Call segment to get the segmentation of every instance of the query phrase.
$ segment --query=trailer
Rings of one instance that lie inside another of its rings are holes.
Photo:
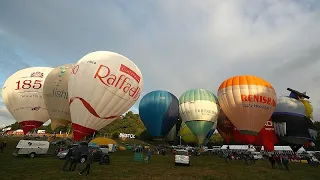
[[[42,155],[47,154],[49,148],[49,144],[51,144],[47,141],[43,141],[27,140],[20,140],[16,147],[16,151],[12,154],[16,156],[21,155],[27,155],[32,158],[33,158],[37,155]]]

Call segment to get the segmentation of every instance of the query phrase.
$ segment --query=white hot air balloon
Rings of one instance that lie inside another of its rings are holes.
[[[88,54],[78,61],[73,68],[70,77],[68,87],[70,108],[73,131],[74,140],[80,140],[109,124],[110,123],[115,120],[135,104],[142,91],[143,83],[143,78],[141,73],[137,66],[129,59],[119,54],[106,51],[96,51]]]
[[[45,81],[43,90],[44,98],[48,111],[50,119],[51,119],[51,127],[53,131],[57,126],[65,126],[71,123],[71,118],[69,106],[68,90],[68,86],[69,76],[73,67],[72,64],[66,64],[68,65],[63,65],[56,68],[50,72]]]
[[[30,130],[35,129],[39,127],[44,123],[49,120],[49,117],[43,96],[43,84],[47,75],[53,70],[53,68],[45,67],[31,67],[19,71],[10,76],[6,81],[2,89],[2,96],[4,103],[11,114],[22,127],[25,134],[27,134]]]

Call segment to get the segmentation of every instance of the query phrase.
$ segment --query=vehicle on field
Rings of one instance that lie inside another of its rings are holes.
[[[259,160],[263,159],[263,157],[261,153],[260,152],[252,151],[250,152],[253,157],[255,160]]]
[[[16,156],[21,155],[27,155],[32,158],[33,158],[37,155],[42,155],[47,154],[47,153],[49,149],[50,144],[48,141],[44,141],[26,140],[20,140],[17,145],[16,148],[15,152],[12,154]]]
[[[176,157],[174,157],[175,161],[175,165],[183,164],[184,165],[190,166],[190,156],[188,151],[184,149],[177,149],[174,156]]]
[[[81,163],[85,163],[87,159],[89,150],[89,149],[94,151],[93,152],[94,161],[100,161],[103,156],[108,156],[108,154],[103,152],[103,150],[101,148],[97,147],[90,147],[83,145],[80,145],[73,147],[74,153],[78,153],[79,161]],[[67,154],[69,150],[69,149],[62,151],[57,154],[57,157],[60,159],[65,159]],[[105,149],[104,151],[106,151]]]

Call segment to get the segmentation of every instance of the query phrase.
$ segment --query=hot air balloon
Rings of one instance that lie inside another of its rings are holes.
[[[171,142],[175,142],[177,140],[177,136],[181,126],[182,121],[179,119],[178,119],[177,123],[176,123],[166,136],[165,139],[166,141]]]
[[[48,111],[49,116],[51,120],[51,127],[53,131],[57,126],[65,126],[71,123],[71,118],[69,106],[68,89],[68,83],[70,74],[72,69],[72,64],[67,64],[69,65],[63,65],[56,68],[49,73],[45,80],[43,90],[44,98]]]
[[[222,109],[226,115],[230,120],[234,126],[238,129],[240,133],[244,135],[246,139],[249,143],[253,143],[254,140],[264,125],[271,116],[275,108],[277,99],[275,90],[273,89],[272,85],[265,80],[256,76],[236,76],[228,79],[223,82],[220,86],[218,90],[218,95],[219,103]]]
[[[202,144],[208,133],[213,126],[216,122],[219,115],[220,109],[216,96],[211,92],[207,90],[203,89],[193,89],[187,91],[183,93],[179,100],[179,109],[180,115],[182,119],[190,129],[193,134],[197,136],[199,144]]]
[[[261,130],[257,136],[253,144],[257,146],[264,146],[264,150],[267,151],[274,151],[274,143],[275,145],[278,141],[278,139],[273,126],[272,119],[269,119],[266,123],[265,125]]]
[[[204,145],[208,144],[211,139],[213,136],[217,126],[217,123],[215,123],[210,130],[206,136],[202,144]]]
[[[141,73],[137,66],[129,59],[117,53],[105,51],[97,51],[86,55],[75,64],[71,72],[68,84],[68,91],[71,116],[74,140],[80,140],[109,124],[115,120],[133,106],[139,97],[141,93],[143,85],[143,78]]]
[[[310,118],[309,119],[306,113],[306,108],[303,102],[300,101],[305,98],[309,98],[308,96],[295,90],[289,88],[287,89],[291,92],[289,96],[281,96],[278,100],[276,108],[272,116],[272,119],[274,123],[274,127],[277,134],[281,140],[289,144],[294,151],[296,151],[300,148],[305,144],[313,141],[316,139],[317,133]]]
[[[174,95],[166,91],[158,90],[150,92],[144,96],[141,100],[139,104],[139,114],[141,119],[150,135],[155,138],[162,138],[168,134],[169,132],[177,122],[179,117],[179,110],[178,99]]]
[[[226,116],[222,110],[220,110],[219,119],[218,117],[217,124],[217,130],[221,136],[226,142],[228,145],[234,138],[234,132],[233,134],[234,127],[232,123]]]
[[[49,117],[43,96],[43,84],[47,75],[53,70],[53,68],[45,67],[31,67],[19,71],[10,76],[6,81],[2,89],[2,96],[4,103],[11,114],[22,127],[25,135],[31,130],[39,127],[45,122],[49,120]]]
[[[198,140],[197,136],[195,136],[185,123],[186,122],[182,122],[181,127],[179,133],[183,141],[187,143],[194,144],[198,144]]]

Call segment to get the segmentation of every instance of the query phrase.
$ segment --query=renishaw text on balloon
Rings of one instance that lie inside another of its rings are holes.
[[[104,65],[100,65],[98,69],[95,74],[94,78],[98,78],[103,84],[109,87],[112,86],[117,88],[122,89],[122,91],[129,94],[134,100],[138,99],[141,93],[141,89],[138,87],[132,87],[132,85],[128,82],[132,79],[131,78],[123,74],[118,77],[117,75],[111,73],[110,68]],[[140,78],[137,74],[127,67],[121,64],[120,71],[125,73],[129,75],[135,79],[138,83],[140,82]]]
[[[275,100],[269,97],[264,96],[260,95],[243,95],[242,93],[241,98],[242,102],[256,102],[264,104],[271,105],[274,107],[276,106],[276,104]]]

